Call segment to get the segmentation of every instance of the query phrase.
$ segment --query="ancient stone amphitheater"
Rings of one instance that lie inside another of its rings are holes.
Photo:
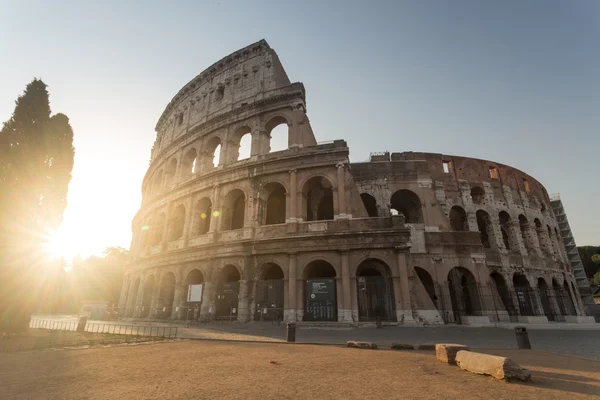
[[[136,318],[256,321],[270,320],[363,323],[381,321],[388,324],[435,323],[487,324],[506,321],[533,322],[561,321],[580,322],[587,320],[545,188],[536,179],[513,167],[485,160],[438,154],[409,152],[372,154],[369,162],[351,163],[345,140],[317,143],[306,112],[306,92],[302,83],[291,83],[275,51],[263,39],[221,59],[185,85],[168,104],[156,126],[157,136],[152,151],[151,162],[142,184],[143,202],[132,224],[131,261],[127,268],[119,306],[123,315]],[[284,135],[283,148],[275,152],[276,133]]]

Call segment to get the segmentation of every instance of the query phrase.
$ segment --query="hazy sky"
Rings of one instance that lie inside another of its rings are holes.
[[[14,101],[33,77],[41,77],[49,86],[52,111],[68,114],[75,133],[76,157],[62,232],[71,252],[98,253],[107,245],[129,246],[131,220],[141,203],[141,185],[155,136],[154,127],[165,106],[183,85],[221,57],[264,37],[277,52],[291,80],[305,82],[308,112],[317,140],[347,139],[353,161],[365,160],[374,151],[426,151],[488,159],[518,167],[541,181],[551,193],[560,192],[578,245],[600,245],[598,210],[600,203],[600,83],[600,1],[372,1],[167,1],[0,1],[0,121],[8,120],[14,108]]]

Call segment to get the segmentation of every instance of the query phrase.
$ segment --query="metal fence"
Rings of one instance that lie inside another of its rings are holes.
[[[176,338],[178,333],[178,327],[174,326],[158,326],[146,325],[128,324],[105,322],[87,322],[84,331],[91,333],[101,333],[117,335],[128,335],[158,337]],[[36,329],[43,329],[59,331],[76,331],[78,323],[78,321],[53,320],[48,318],[31,317],[29,327]]]

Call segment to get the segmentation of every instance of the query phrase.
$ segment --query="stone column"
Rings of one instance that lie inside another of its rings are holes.
[[[193,224],[194,206],[193,195],[191,195],[186,203],[186,214],[184,222],[184,226],[183,237],[184,240],[183,247],[188,247],[189,240],[191,228]]]
[[[140,313],[143,299],[143,295],[146,281],[146,277],[140,277],[140,282],[137,293],[133,311],[133,317],[138,318],[140,317]]]
[[[212,202],[212,208],[211,212],[209,230],[207,234],[208,236],[208,241],[211,242],[215,241],[217,231],[219,230],[217,226],[221,223],[222,215],[222,211],[220,205],[220,191],[219,185],[213,185]],[[215,212],[218,212],[219,217],[215,216]]]
[[[493,234],[494,243],[496,244],[496,248],[506,250],[503,239],[500,223],[499,217],[497,213],[490,214],[490,218],[491,230]]]
[[[297,295],[297,254],[291,252],[288,256],[289,263],[288,264],[288,295],[289,293],[287,316],[286,320],[291,321],[296,321]]]
[[[479,230],[477,222],[476,213],[474,212],[467,212],[467,219],[469,230],[475,232],[479,232]]]
[[[117,306],[119,314],[123,313],[122,309],[126,307],[126,303],[128,298],[129,286],[127,285],[131,285],[131,276],[129,275],[125,275],[123,282],[121,291],[119,297],[119,298]]]
[[[337,193],[338,209],[338,213],[337,218],[347,218],[346,207],[345,184],[345,163],[336,163],[337,173]]]
[[[290,200],[289,209],[289,213],[287,217],[286,222],[297,222],[297,170],[293,169],[288,171],[290,175],[289,196],[289,202]]]
[[[204,317],[208,315],[212,306],[212,312],[214,316],[215,309],[216,284],[211,281],[206,281],[204,283],[201,307],[200,315]]]
[[[527,249],[520,230],[520,225],[518,220],[511,220],[509,223],[509,228],[518,245],[520,253],[523,255],[528,255],[528,251]]]
[[[181,311],[184,301],[185,297],[184,290],[184,286],[181,284],[175,284],[174,298],[173,305],[171,313],[171,319],[180,319]]]
[[[346,322],[352,322],[351,307],[351,299],[350,295],[351,293],[349,271],[349,250],[341,250],[342,281],[342,307],[339,311],[341,315],[341,321]]]
[[[407,264],[405,252],[409,250],[401,247],[396,247],[397,264],[400,282],[402,303],[401,309],[396,309],[398,321],[404,321],[404,323],[413,323],[415,322],[412,315],[412,309],[410,295],[411,297],[409,279],[413,276],[408,269],[412,270],[412,266]]]
[[[167,251],[168,245],[168,239],[169,229],[171,224],[172,204],[171,202],[168,206],[165,220],[165,224],[163,228],[162,239],[162,247],[161,251],[163,252]]]
[[[249,320],[249,303],[248,299],[249,295],[248,284],[249,286],[249,280],[239,280],[239,291],[237,317],[238,321],[244,323]]]

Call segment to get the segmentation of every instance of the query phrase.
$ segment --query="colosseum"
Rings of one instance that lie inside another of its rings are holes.
[[[143,202],[132,223],[131,259],[127,267],[119,305],[122,314],[134,318],[251,321],[279,320],[315,323],[372,324],[378,322],[393,325],[460,323],[482,325],[504,322],[589,322],[567,256],[547,191],[536,179],[517,169],[493,161],[430,153],[372,153],[369,162],[349,162],[349,149],[344,139],[318,143],[308,118],[304,84],[290,81],[275,51],[263,39],[223,58],[195,77],[176,94],[158,120],[151,161],[142,185]]]

